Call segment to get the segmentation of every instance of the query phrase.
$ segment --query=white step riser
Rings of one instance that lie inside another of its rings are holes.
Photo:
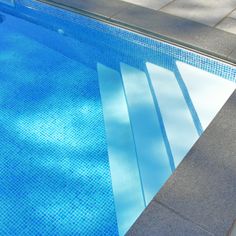
[[[129,117],[121,78],[119,73],[101,64],[98,64],[97,69],[101,96],[103,109],[106,133],[108,148],[109,160],[111,172],[113,191],[116,209],[117,218],[120,235],[124,235],[131,225],[141,213],[145,206],[139,172],[139,168],[136,157],[136,153],[132,131],[130,125]]]
[[[177,62],[176,65],[188,90],[195,109],[198,114],[200,120],[204,131],[210,123],[233,92],[236,87],[235,83],[232,82],[210,73],[182,62]]]
[[[138,158],[140,165],[140,170],[143,182],[145,197],[148,204],[170,175],[171,171],[169,160],[164,143],[162,133],[153,99],[146,75],[144,72],[125,64],[121,63],[121,72],[128,106],[129,114],[132,125]]]
[[[173,72],[153,64],[147,62],[147,69],[149,73],[154,89],[159,105],[165,128],[174,159],[175,165],[177,167],[189,150],[199,137],[190,112],[176,78]]]

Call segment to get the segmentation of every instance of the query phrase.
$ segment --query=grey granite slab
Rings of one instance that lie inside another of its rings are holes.
[[[99,15],[105,18],[109,18],[127,7],[131,5],[130,4],[125,2],[114,0],[104,0],[98,0],[100,1],[94,0],[50,0],[49,2],[58,4],[72,8],[81,10],[89,12],[96,15]]]
[[[236,65],[236,47],[231,53],[229,56],[229,60],[235,63]]]
[[[187,155],[176,171],[167,182],[155,198],[158,201],[172,209],[208,231],[220,236],[226,235],[236,217],[236,117],[236,90],[213,121]]]
[[[137,6],[133,6],[128,8],[127,8],[122,11],[118,14],[113,17],[112,16],[112,20],[123,23],[124,24],[133,26],[151,32],[161,35],[165,37],[171,37],[177,40],[186,40],[187,43],[190,42],[195,44],[204,34],[211,31],[211,28],[201,24],[181,18],[164,13],[141,7]]]
[[[235,19],[236,19],[236,9],[228,16]]]
[[[122,1],[128,2],[133,4],[138,5],[149,8],[154,10],[158,10],[163,7],[167,5],[169,3],[173,1],[174,0],[124,0]]]
[[[216,28],[226,31],[230,33],[236,34],[236,19],[229,17],[228,17],[224,19],[221,23],[216,26]]]
[[[179,37],[183,32],[187,37],[189,34],[198,35],[206,31],[210,31],[212,29],[204,25],[178,17],[174,16],[161,12],[156,11],[149,9],[137,6],[131,6],[123,10],[118,14],[112,17],[113,20],[129,25],[132,25],[136,27],[145,29],[146,31],[150,31],[168,36],[168,35],[172,35],[177,38],[179,34]],[[187,31],[190,30],[190,32]]]
[[[168,14],[137,6],[133,6],[123,10],[112,18],[112,20],[141,29],[147,32],[155,34],[165,39],[169,39],[177,43],[179,43],[197,50],[200,50],[210,54],[224,58],[227,58],[232,51],[236,46],[236,35],[231,34],[193,21],[174,16]]]
[[[206,34],[201,37],[199,41],[199,45],[200,45],[202,49],[204,49],[209,52],[211,52],[217,55],[218,56],[224,57],[228,57],[236,46],[236,35],[217,29],[212,28],[212,30]]]
[[[210,236],[214,235],[210,233],[186,219],[183,218],[174,212],[164,206],[153,200],[138,219],[133,226],[128,232],[125,236],[156,236],[154,235],[163,236]]]
[[[161,11],[181,17],[195,21],[201,23],[211,26],[215,25],[219,22],[234,9],[236,8],[236,1],[234,0],[216,0],[218,1],[212,0],[187,0],[189,1],[183,0],[177,0],[175,1],[174,1],[170,4],[162,9]]]

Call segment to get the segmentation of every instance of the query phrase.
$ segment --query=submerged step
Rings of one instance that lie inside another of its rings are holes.
[[[136,153],[127,107],[121,78],[120,74],[116,71],[99,63],[97,65],[98,77],[102,102],[104,117],[108,148],[109,159],[112,181],[113,190],[115,202],[117,218],[120,235],[124,235],[132,224],[141,213],[145,206],[144,201],[142,187],[142,183],[139,172],[139,168],[137,160]]]
[[[163,137],[156,110],[146,75],[143,71],[123,63],[120,63],[121,70],[129,112],[130,119],[132,126],[140,168],[141,176],[142,177],[146,202],[149,203],[150,201],[171,174],[171,169],[168,156],[166,150],[163,139]]]
[[[203,129],[207,127],[224,104],[233,92],[236,87],[235,83],[208,72],[187,64],[179,61],[177,61],[176,64],[179,71],[189,92],[193,104],[201,122]]]
[[[167,136],[171,149],[174,158],[175,166],[177,167],[192,146],[199,137],[195,126],[189,109],[185,101],[184,95],[178,83],[174,73],[171,71],[154,64],[146,63],[147,69],[149,73],[151,81],[153,85],[160,109]]]

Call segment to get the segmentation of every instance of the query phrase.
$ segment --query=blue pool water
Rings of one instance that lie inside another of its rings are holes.
[[[235,89],[236,68],[217,61],[98,21],[36,1],[27,0],[7,1],[0,0],[0,52],[0,218],[0,235],[124,235],[150,201],[163,185]]]

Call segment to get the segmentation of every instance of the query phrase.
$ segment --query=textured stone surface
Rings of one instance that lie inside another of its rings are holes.
[[[236,65],[236,47],[231,53],[229,56],[229,59],[235,63]]]
[[[212,28],[212,30],[206,34],[201,36],[200,41],[199,39],[199,44],[202,49],[205,49],[210,52],[226,57],[228,57],[236,46],[236,35],[217,29]]]
[[[229,18],[224,19],[218,26],[217,24],[217,28],[228,32],[231,33],[236,34],[236,19],[228,17]]]
[[[87,11],[94,14],[104,16],[102,17],[108,18],[112,16],[120,11],[130,5],[130,4],[125,2],[114,0],[109,0],[109,2],[106,1],[108,0],[98,0],[100,1],[94,0],[53,0],[49,2],[53,2],[59,4],[60,4],[71,7],[73,8],[82,10]]]
[[[166,5],[171,2],[173,1],[171,0],[124,0],[124,1],[138,5],[149,8],[156,10],[158,10]]]
[[[218,29],[213,28],[200,23],[174,16],[168,14],[137,6],[133,6],[123,10],[112,18],[114,20],[122,23],[127,25],[131,25],[135,27],[140,28],[146,31],[150,31],[157,34],[176,41],[181,42],[192,47],[196,49],[201,49],[205,50],[210,53],[219,55],[222,57],[228,57],[229,55],[236,46],[236,35],[231,34]]]
[[[236,193],[236,121],[236,90],[226,104],[214,120],[191,150],[172,176],[156,197],[156,200],[161,202],[187,218],[218,236],[226,235],[236,216],[236,203],[235,199]]]
[[[171,14],[198,22],[211,26],[215,25],[219,22],[234,9],[236,8],[236,1],[234,0],[217,0],[219,1],[211,0],[187,0],[189,1],[183,0],[177,0],[169,4],[161,10],[165,12]]]
[[[235,19],[236,19],[236,9],[228,16]]]
[[[113,17],[114,20],[119,21],[126,24],[136,26],[134,27],[142,28],[147,31],[151,31],[155,33],[159,34],[176,39],[183,40],[196,44],[202,36],[202,35],[206,34],[211,31],[211,28],[201,24],[174,16],[165,13],[159,12],[145,8],[143,8],[138,6],[133,7],[129,7]]]
[[[155,201],[152,201],[133,226],[126,235],[129,236],[151,236],[155,235],[162,236],[173,236],[171,235],[178,236],[208,236],[212,235],[212,234],[191,222],[183,218],[174,212],[162,205]]]

